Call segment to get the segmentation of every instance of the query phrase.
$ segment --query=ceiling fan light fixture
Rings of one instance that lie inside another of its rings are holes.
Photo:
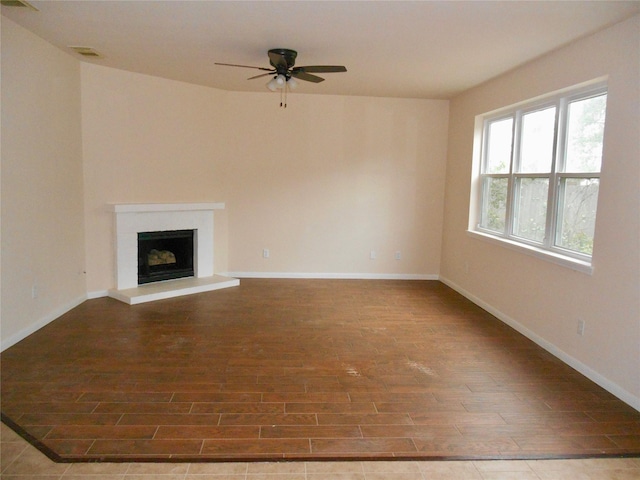
[[[287,82],[288,87],[292,90],[294,90],[296,89],[298,85],[298,82],[295,78],[291,77],[290,77]]]
[[[279,88],[275,77],[271,79],[266,85],[268,89],[274,92]]]
[[[266,84],[267,88],[272,91],[275,91],[279,89],[283,89],[284,88],[287,81],[286,77],[282,74],[279,74],[276,76]]]

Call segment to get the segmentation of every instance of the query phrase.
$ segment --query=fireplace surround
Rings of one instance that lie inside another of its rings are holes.
[[[224,203],[176,203],[174,204],[113,204],[108,207],[115,215],[115,251],[116,263],[115,268],[116,288],[109,290],[109,296],[130,304],[142,303],[149,301],[229,287],[239,285],[239,280],[219,275],[214,275],[214,211],[224,209]],[[184,231],[193,230],[193,274],[189,277],[139,284],[139,267],[138,234],[149,232]]]

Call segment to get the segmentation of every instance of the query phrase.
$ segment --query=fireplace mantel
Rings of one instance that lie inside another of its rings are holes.
[[[214,210],[221,210],[225,208],[225,203],[149,203],[145,204],[109,204],[108,209],[115,215],[116,288],[109,290],[109,295],[119,300],[132,304],[229,287],[239,285],[239,280],[214,274],[213,242]],[[153,231],[176,230],[192,230],[196,231],[194,238],[194,277],[138,285],[138,253],[137,239],[138,233]]]
[[[110,204],[111,211],[118,213],[137,213],[160,212],[191,211],[221,210],[225,208],[225,203],[173,203],[169,204],[163,203],[152,203],[150,204]]]

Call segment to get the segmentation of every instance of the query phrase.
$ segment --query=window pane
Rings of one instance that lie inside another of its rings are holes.
[[[525,114],[522,118],[522,133],[520,149],[520,167],[519,171],[525,173],[549,173],[551,169],[553,153],[556,107],[546,108],[546,109]]]
[[[597,203],[599,188],[599,179],[579,178],[563,178],[560,184],[558,209],[558,227],[556,244],[561,247],[578,252],[592,255]]]
[[[504,232],[505,228],[506,202],[507,196],[508,178],[498,178],[486,177],[483,183],[483,201],[481,219],[481,227],[498,232]]]
[[[606,94],[569,103],[567,134],[567,145],[565,172],[599,172],[601,168],[601,163],[606,107]]]
[[[489,124],[487,148],[487,152],[485,160],[485,173],[509,173],[512,143],[512,134],[513,118],[508,118],[502,120],[496,121]]]
[[[536,242],[542,243],[545,237],[546,219],[548,192],[549,183],[548,178],[522,178],[517,180],[517,193],[515,214],[513,230],[514,235]]]

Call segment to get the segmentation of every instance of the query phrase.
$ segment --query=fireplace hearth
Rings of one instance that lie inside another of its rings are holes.
[[[148,283],[194,276],[194,236],[195,230],[174,230],[170,231],[138,232],[138,284],[140,285]]]

